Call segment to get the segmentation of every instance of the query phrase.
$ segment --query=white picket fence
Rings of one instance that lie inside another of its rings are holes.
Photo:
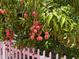
[[[10,43],[8,47],[2,42],[0,42],[0,59],[55,59],[53,58],[52,57],[52,53],[50,51],[49,56],[50,57],[46,57],[45,55],[45,51],[43,51],[43,55],[40,55],[40,50],[38,49],[36,53],[34,48],[31,48],[33,49],[27,48],[27,47],[21,50],[18,49],[10,46]],[[56,59],[59,59],[59,54],[56,54],[55,58],[56,56]],[[65,54],[61,59],[67,59]],[[72,59],[75,59],[73,56]]]

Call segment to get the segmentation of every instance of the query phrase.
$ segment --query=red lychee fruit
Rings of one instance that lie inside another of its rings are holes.
[[[42,41],[43,40],[42,36],[38,36],[37,39],[38,41]]]
[[[37,15],[36,11],[33,11],[32,14],[32,16],[36,17]]]
[[[49,35],[45,35],[44,37],[46,40],[49,39]]]

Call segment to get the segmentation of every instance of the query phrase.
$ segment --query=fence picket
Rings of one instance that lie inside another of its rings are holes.
[[[56,59],[59,59],[59,54],[57,52],[56,57]]]
[[[15,59],[19,58],[16,56],[18,55],[17,52],[17,46],[15,49]]]
[[[25,59],[25,49],[24,47],[22,54],[23,52],[23,59]]]
[[[0,42],[0,59],[2,59],[2,50],[3,44],[4,43]]]
[[[30,52],[29,48],[28,47],[27,49],[28,53],[27,54],[27,59],[30,59],[29,51]]]
[[[32,52],[32,59],[34,59],[34,55],[35,49],[33,47]]]
[[[22,51],[18,50],[18,58],[21,59],[21,52]]]
[[[64,55],[64,59],[66,59],[66,55]]]
[[[1,59],[1,48],[0,50],[0,59]]]
[[[6,59],[8,59],[8,51],[6,49],[5,53],[6,55]],[[7,47],[6,46],[6,48],[7,48]]]
[[[37,53],[37,59],[40,59],[40,50],[38,48]]]
[[[52,53],[50,51],[49,55],[49,59],[53,58],[52,57]]]
[[[72,57],[72,59],[75,59],[75,57]]]
[[[7,49],[7,58],[10,59],[11,59],[11,55],[10,50],[11,48],[9,43],[7,41],[5,48],[5,52]]]
[[[45,51],[43,51],[43,59],[47,59],[45,57]]]
[[[8,59],[9,49],[10,48],[6,47],[6,58]]]
[[[3,43],[3,59],[7,59],[5,57],[5,45]]]
[[[11,48],[12,59],[14,59],[14,48]]]
[[[0,49],[0,59],[2,59],[2,49]]]

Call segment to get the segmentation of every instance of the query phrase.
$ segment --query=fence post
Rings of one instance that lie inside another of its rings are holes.
[[[2,49],[3,55],[3,59],[7,59],[5,57],[5,45],[3,41],[3,51]]]
[[[59,59],[59,54],[57,52],[56,57],[56,59]]]

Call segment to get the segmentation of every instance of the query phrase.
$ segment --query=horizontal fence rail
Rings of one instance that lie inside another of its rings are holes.
[[[59,59],[59,54],[57,54],[56,53],[55,58],[52,57],[52,53],[50,52],[49,51],[49,56],[47,58],[46,53],[46,51],[43,51],[43,54],[41,56],[39,48],[35,53],[35,49],[33,48],[27,48],[27,47],[23,49],[18,49],[11,46],[10,45],[9,43],[7,46],[2,42],[0,42],[0,59],[55,59]],[[67,56],[65,54],[62,58],[61,56],[61,59],[67,59]],[[72,59],[75,59],[73,56]]]

